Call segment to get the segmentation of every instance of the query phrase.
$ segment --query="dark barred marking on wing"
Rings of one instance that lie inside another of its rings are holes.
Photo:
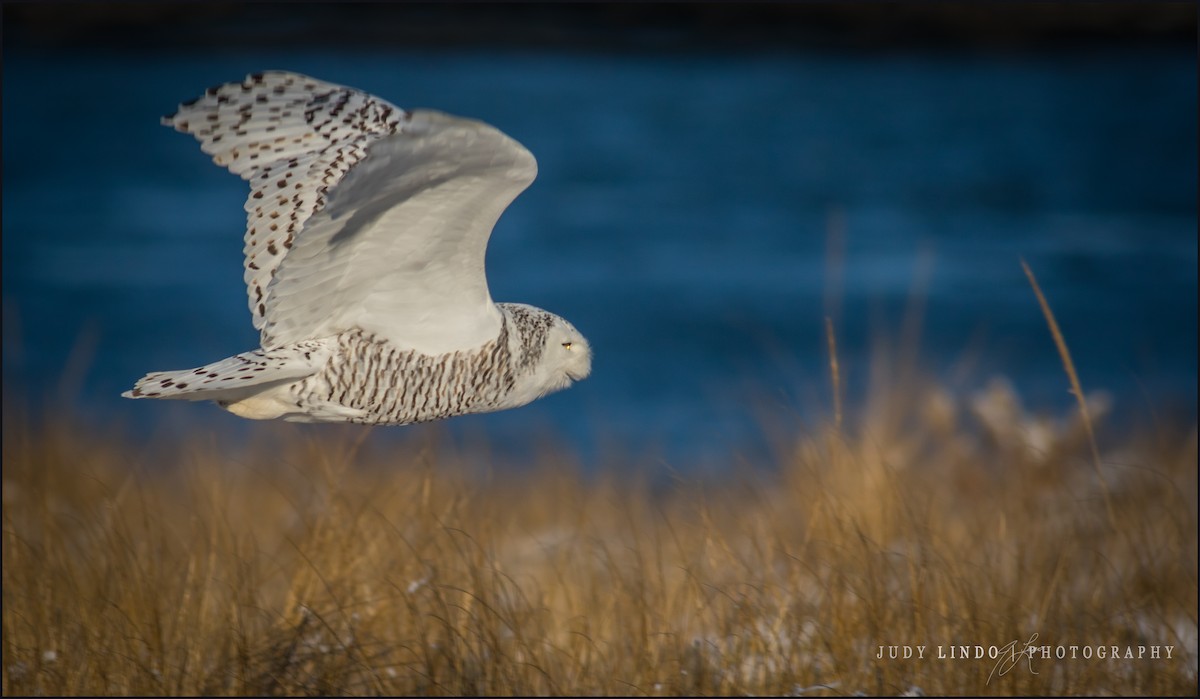
[[[326,206],[328,193],[366,156],[368,146],[376,140],[397,133],[412,114],[364,92],[293,73],[274,71],[250,75],[244,80],[209,88],[203,96],[182,104],[175,114],[163,118],[163,123],[195,137],[213,160],[251,183],[251,193],[245,204],[248,219],[245,237],[245,279],[254,327],[262,332],[263,347],[274,345],[265,320],[270,284],[282,260],[309,219]]]

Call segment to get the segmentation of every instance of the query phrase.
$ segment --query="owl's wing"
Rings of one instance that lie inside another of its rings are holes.
[[[489,295],[484,268],[487,240],[501,212],[536,176],[536,161],[524,147],[489,125],[432,111],[405,111],[363,92],[291,73],[268,72],[210,90],[164,122],[194,135],[215,161],[250,181],[245,271],[253,320],[265,348],[326,336],[358,326],[402,345],[431,353],[475,347],[496,336],[501,318]]]

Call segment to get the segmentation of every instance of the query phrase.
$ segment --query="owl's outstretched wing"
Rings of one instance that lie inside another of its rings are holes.
[[[214,88],[163,121],[196,137],[214,160],[252,184],[246,205],[245,274],[254,326],[261,331],[264,348],[320,337],[358,327],[419,351],[437,353],[479,346],[497,333],[501,316],[490,299],[484,268],[487,241],[498,216],[536,176],[536,160],[518,143],[487,124],[427,110],[405,111],[360,91],[288,72],[268,72]]]

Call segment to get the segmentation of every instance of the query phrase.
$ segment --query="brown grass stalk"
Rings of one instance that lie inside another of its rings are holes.
[[[1046,320],[1070,383],[1072,393],[1076,399],[1090,448],[1093,466],[1100,486],[1110,526],[1117,527],[1117,518],[1113,507],[1111,491],[1103,472],[1092,420],[1088,408],[1087,402],[1066,342],[1049,304],[1039,286],[1034,274],[1023,258],[1021,265],[1033,289]]]

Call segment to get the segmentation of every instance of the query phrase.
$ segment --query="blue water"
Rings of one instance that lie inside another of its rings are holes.
[[[922,317],[918,358],[923,371],[965,392],[1002,373],[1037,410],[1062,411],[1069,403],[1062,367],[1018,260],[1027,259],[1054,308],[1087,388],[1107,388],[1125,416],[1169,409],[1195,419],[1197,371],[1197,115],[1195,58],[1191,50],[1090,50],[994,55],[948,53],[648,55],[494,52],[288,52],[131,55],[5,50],[3,79],[3,266],[5,395],[36,401],[62,395],[83,415],[148,431],[204,429],[243,436],[258,428],[207,405],[123,401],[118,395],[146,371],[193,367],[258,345],[246,310],[240,254],[246,184],[209,162],[192,139],[157,125],[158,118],[205,88],[261,69],[288,68],[374,92],[403,107],[430,107],[490,122],[526,145],[539,160],[539,179],[504,214],[489,245],[489,279],[494,299],[536,304],[569,318],[595,347],[594,375],[585,382],[518,411],[450,420],[449,428],[519,448],[551,435],[591,459],[613,451],[653,452],[671,464],[722,463],[765,449],[762,411],[810,422],[830,413],[824,317],[833,314],[851,400],[867,390],[870,356],[882,332],[896,340],[915,292]]]

